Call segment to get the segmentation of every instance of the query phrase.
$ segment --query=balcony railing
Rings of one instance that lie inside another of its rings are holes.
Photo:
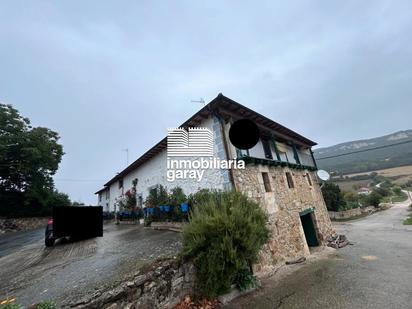
[[[311,166],[307,165],[299,164],[283,161],[268,159],[264,158],[260,158],[248,156],[242,156],[237,158],[237,160],[242,160],[247,164],[259,164],[273,166],[278,166],[287,167],[300,170],[307,170],[314,171],[318,169],[314,166]]]

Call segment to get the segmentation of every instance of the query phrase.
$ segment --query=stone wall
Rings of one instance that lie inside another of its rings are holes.
[[[22,231],[38,228],[43,227],[45,228],[47,223],[47,218],[41,217],[36,217],[32,218],[10,218],[8,219],[4,218],[0,218],[0,234],[9,232]]]
[[[347,219],[361,215],[362,213],[361,209],[358,207],[359,208],[349,209],[349,210],[334,212],[336,211],[330,211],[328,212],[331,219]]]
[[[92,309],[121,309],[125,308],[129,309],[146,308],[170,308],[177,304],[183,297],[189,294],[193,294],[195,272],[193,264],[189,263],[183,263],[175,259],[167,259],[169,260],[158,261],[149,266],[135,275],[132,279],[127,282],[123,282],[119,286],[106,289],[99,290],[88,296],[75,302],[68,304],[63,304],[61,308]]]
[[[261,253],[259,262],[255,267],[255,272],[264,274],[278,268],[287,261],[296,259],[310,254],[300,219],[300,212],[313,208],[312,218],[314,222],[317,236],[321,245],[325,245],[327,238],[336,233],[331,223],[315,173],[304,170],[291,169],[287,167],[270,166],[258,164],[248,164],[244,170],[234,170],[234,178],[236,189],[244,193],[259,203],[267,212],[269,216],[268,226],[271,232],[271,240],[266,244]],[[266,192],[262,176],[262,172],[268,173],[272,192]],[[289,188],[285,172],[291,173],[293,180],[294,188]],[[310,183],[307,178],[309,173]]]

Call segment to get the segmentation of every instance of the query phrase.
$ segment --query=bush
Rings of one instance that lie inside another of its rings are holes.
[[[57,309],[57,305],[52,301],[48,300],[50,301],[44,301],[38,304],[36,308],[37,309]]]
[[[201,189],[195,193],[188,196],[188,201],[189,205],[193,208],[195,205],[200,204],[204,202],[209,199],[210,195],[212,192],[211,190],[207,189]]]
[[[375,191],[373,191],[368,195],[366,196],[365,200],[366,206],[371,206],[378,207],[380,202],[382,201],[383,197],[382,195]]]
[[[158,185],[153,188],[149,190],[149,194],[146,199],[145,204],[146,207],[155,207],[161,205],[165,205],[169,203],[169,198],[168,193],[165,187],[161,185]]]
[[[412,216],[408,217],[403,221],[404,226],[405,225],[412,225]]]
[[[251,265],[257,261],[258,255],[262,247],[269,240],[269,231],[266,226],[267,216],[260,206],[239,192],[216,192],[203,192],[202,198],[194,204],[189,223],[183,230],[183,256],[193,260],[196,270],[196,286],[203,295],[211,298],[228,291],[232,284],[236,283],[240,287],[244,286],[251,281],[244,270],[251,270]]]
[[[392,190],[395,195],[400,196],[401,196],[403,192],[402,191],[401,187],[397,186],[394,186]]]
[[[17,304],[13,303],[7,303],[9,304],[0,305],[0,309],[23,309],[23,307]]]
[[[235,274],[235,277],[234,282],[240,291],[244,291],[254,287],[256,287],[257,283],[256,278],[254,277],[252,272],[248,269],[245,268],[240,270]]]
[[[172,188],[169,195],[169,204],[173,206],[180,206],[181,203],[183,203],[187,202],[187,198],[185,194],[182,189],[183,188],[177,187],[173,188]]]

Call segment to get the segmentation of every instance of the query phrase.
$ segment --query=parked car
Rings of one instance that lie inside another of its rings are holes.
[[[97,237],[103,236],[103,214],[102,207],[86,206],[65,206],[61,207],[53,207],[53,217],[48,220],[45,232],[45,245],[48,247],[53,246],[56,239],[68,237],[78,239]]]
[[[45,246],[48,247],[53,246],[55,241],[55,239],[53,235],[53,218],[49,218],[47,224],[45,232]]]

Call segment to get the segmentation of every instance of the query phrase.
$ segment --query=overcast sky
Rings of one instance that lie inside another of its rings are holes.
[[[203,106],[189,101],[202,97],[209,103],[219,92],[325,146],[354,139],[373,137],[412,127],[412,3],[407,1],[276,1],[259,2],[233,1],[115,1],[46,1],[11,1],[0,2],[0,101],[14,106],[36,126],[45,126],[59,132],[66,153],[55,179],[58,190],[69,193],[71,199],[95,204],[97,200],[93,193],[126,165],[126,154],[122,149],[128,148],[131,162],[166,135],[166,128],[177,126]]]

